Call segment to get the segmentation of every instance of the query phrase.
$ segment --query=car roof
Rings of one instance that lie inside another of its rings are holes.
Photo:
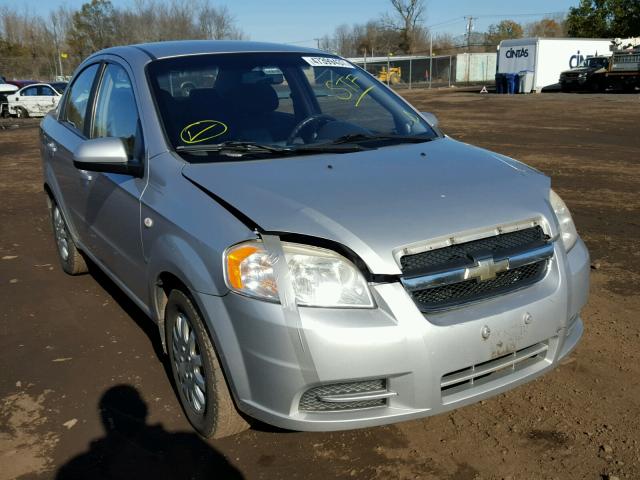
[[[274,43],[247,41],[219,40],[187,40],[183,41],[172,41],[138,44],[125,47],[115,47],[104,50],[98,53],[105,54],[109,53],[120,54],[125,54],[126,49],[132,48],[136,48],[145,52],[151,57],[155,59],[167,58],[181,56],[203,54],[266,52],[264,53],[289,52],[312,54],[326,54],[326,52],[311,48]]]
[[[45,83],[39,82],[37,83],[29,84],[22,87],[18,90],[20,91],[27,88],[31,87],[42,86],[47,86],[52,87],[52,85],[48,83]]]

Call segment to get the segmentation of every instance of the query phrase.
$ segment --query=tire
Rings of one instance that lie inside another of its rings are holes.
[[[29,116],[29,114],[27,110],[23,107],[17,107],[16,109],[16,113],[18,118],[28,118]]]
[[[237,411],[228,388],[217,354],[205,327],[202,318],[191,299],[182,291],[175,289],[170,292],[165,310],[165,333],[171,368],[175,385],[182,408],[190,423],[199,434],[207,438],[222,438],[239,433],[249,428],[248,424]]]
[[[597,93],[604,92],[605,90],[603,83],[603,82],[597,80],[593,80],[589,82],[587,86],[589,91],[593,93]]]
[[[63,269],[68,275],[77,275],[88,272],[88,269],[85,260],[75,244],[71,236],[65,219],[58,205],[52,200],[50,200],[50,215],[58,258]]]

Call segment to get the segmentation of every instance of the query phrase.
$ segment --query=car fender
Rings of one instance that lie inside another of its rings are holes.
[[[228,290],[219,290],[220,279],[215,279],[210,265],[206,264],[201,255],[183,238],[174,234],[167,233],[155,239],[149,255],[149,268],[150,292],[155,292],[161,274],[169,273],[177,277],[191,292],[199,292],[219,296],[224,295]]]

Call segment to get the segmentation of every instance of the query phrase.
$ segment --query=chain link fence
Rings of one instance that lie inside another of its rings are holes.
[[[450,55],[439,55],[431,57],[424,55],[376,57],[361,57],[349,59],[383,82],[397,88],[404,88],[447,87],[479,84],[484,85],[494,84],[497,64],[497,53],[461,53]]]

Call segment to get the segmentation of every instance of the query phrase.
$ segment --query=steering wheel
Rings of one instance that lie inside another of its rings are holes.
[[[286,143],[288,145],[292,145],[303,129],[313,123],[319,122],[323,122],[323,124],[336,120],[335,118],[329,115],[325,114],[314,114],[305,118],[298,123],[293,129],[291,133],[288,137]],[[302,138],[305,143],[310,143],[303,136]],[[319,124],[315,130],[320,126]]]
[[[189,81],[184,81],[180,86],[180,88],[185,96],[189,96],[192,90],[196,88],[195,84],[194,83]]]

